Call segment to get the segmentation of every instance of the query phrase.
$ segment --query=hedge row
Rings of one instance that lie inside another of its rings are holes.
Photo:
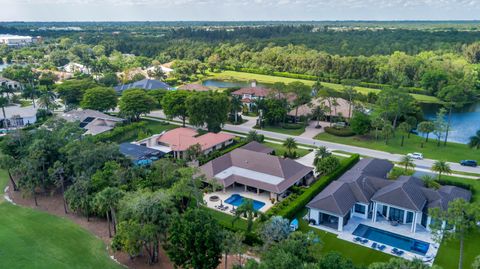
[[[120,142],[137,138],[140,132],[147,132],[147,122],[143,121],[142,122],[138,122],[126,125],[118,125],[113,129],[107,132],[95,136],[96,141],[101,141],[105,142],[107,141],[116,142]]]
[[[360,86],[370,88],[383,90],[384,89],[391,87],[390,85],[377,83],[367,82],[358,82],[358,86]],[[399,89],[404,90],[410,93],[414,93],[419,94],[428,95],[428,93],[425,89],[417,87],[399,87]]]
[[[266,215],[270,217],[276,215],[281,216],[285,218],[292,219],[317,195],[326,187],[333,181],[338,178],[355,164],[359,161],[360,157],[358,154],[355,154],[350,157],[346,159],[342,160],[340,166],[334,171],[330,174],[323,176],[304,191],[300,194],[293,194],[291,195],[281,202],[277,204],[267,211]]]
[[[224,69],[235,71],[255,74],[266,75],[296,79],[315,81],[319,80],[323,82],[338,83],[340,83],[340,79],[332,77],[318,76],[309,75],[305,74],[300,74],[285,72],[281,72],[275,71],[265,70],[250,68],[241,68],[227,67]]]
[[[352,128],[339,128],[329,127],[325,127],[325,132],[329,134],[341,137],[346,137],[353,136],[356,134],[350,129]]]
[[[241,140],[243,141],[238,141],[238,142],[234,140],[234,144],[227,147],[221,150],[215,151],[205,156],[200,157],[199,160],[199,164],[202,165],[210,161],[226,154],[234,150],[247,144],[247,141]]]

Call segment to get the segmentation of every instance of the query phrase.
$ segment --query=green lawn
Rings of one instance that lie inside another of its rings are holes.
[[[415,152],[419,152],[423,153],[424,157],[433,159],[444,160],[454,162],[458,162],[463,159],[479,159],[480,155],[480,150],[476,150],[470,149],[466,144],[452,143],[448,143],[446,147],[443,146],[443,142],[439,148],[435,140],[431,139],[426,143],[422,149],[421,145],[425,140],[425,139],[415,135],[411,135],[410,139],[405,138],[404,146],[401,148],[401,135],[397,135],[396,137],[389,140],[388,145],[386,145],[384,141],[380,139],[376,142],[374,138],[361,136],[345,137],[340,137],[325,133],[323,133],[316,136],[315,139],[332,142],[383,151],[391,153],[404,154]]]
[[[305,127],[298,129],[287,129],[283,128],[280,126],[266,126],[262,128],[260,130],[274,132],[294,136],[298,136],[304,133],[305,131]],[[259,129],[261,128],[254,127],[254,129]]]
[[[287,84],[295,81],[299,81],[307,85],[312,86],[315,82],[310,80],[306,80],[289,78],[266,75],[255,74],[242,72],[232,71],[224,71],[220,73],[210,73],[211,78],[220,80],[231,81],[246,81],[255,80],[259,82],[259,83],[272,84],[276,82],[282,82]],[[416,94],[411,94],[417,101],[425,103],[439,103],[440,101],[438,98],[431,96]],[[377,93],[381,90],[363,87],[354,87],[354,89],[363,94],[368,94],[369,92],[373,92]],[[340,84],[322,82],[322,85],[329,87],[337,91],[342,91],[344,88],[344,86]]]
[[[246,219],[241,218],[233,222],[233,221],[235,217],[226,213],[221,212],[217,210],[205,207],[211,214],[219,223],[222,226],[228,229],[231,229],[245,231],[247,230],[248,223]],[[255,228],[256,224],[254,221],[253,228],[254,230]],[[232,227],[232,222],[234,223]]]
[[[435,260],[434,264],[440,266],[444,269],[453,269],[458,267],[459,253],[459,241],[448,241],[442,243],[438,253]],[[480,232],[476,231],[468,235],[465,241],[464,248],[464,257],[463,268],[468,269],[472,268],[471,266],[476,256],[480,255],[480,251],[478,245],[480,241]]]
[[[282,144],[278,144],[269,142],[264,142],[263,144],[275,150],[276,157],[277,156],[283,156],[286,151],[286,150]],[[298,158],[302,157],[308,154],[310,151],[306,149],[298,148],[296,150]]]
[[[0,201],[0,268],[33,268],[37,269],[74,268],[101,268],[105,269],[114,268],[123,268],[110,259],[103,242],[87,231],[69,220],[57,217],[40,211],[13,205],[9,203]],[[7,180],[5,171],[0,171],[0,185],[2,192]]]
[[[147,122],[147,126],[146,126],[151,133],[154,134],[158,134],[164,131],[166,131],[180,127],[177,125],[171,124],[166,122],[162,122],[150,120],[143,120]]]

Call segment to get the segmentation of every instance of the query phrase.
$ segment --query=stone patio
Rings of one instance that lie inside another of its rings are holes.
[[[244,187],[236,187],[234,188],[228,188],[224,191],[220,191],[204,194],[203,198],[206,203],[207,207],[223,212],[227,214],[233,215],[231,211],[234,206],[224,202],[227,199],[234,194],[238,194],[246,198],[256,200],[265,203],[263,207],[258,210],[264,213],[274,205],[270,200],[270,196],[268,192],[264,192],[259,194],[249,191],[245,191]],[[221,210],[214,207],[221,204],[225,205],[229,207],[227,210]],[[214,202],[210,201],[210,197],[217,196],[219,197],[219,201]]]
[[[425,256],[417,254],[412,252],[404,251],[405,252],[401,257],[409,260],[418,259],[422,260],[427,264],[432,265],[437,254],[439,245],[434,241],[430,232],[420,225],[417,224],[417,229],[416,233],[411,233],[411,225],[409,224],[393,226],[387,221],[378,219],[375,223],[370,219],[365,219],[356,217],[352,217],[344,227],[342,232],[322,225],[314,225],[310,224],[311,227],[323,230],[332,233],[337,234],[337,238],[356,244],[371,248],[371,247],[374,242],[381,245],[385,245],[386,247],[382,252],[395,256],[398,256],[391,253],[393,247],[382,243],[369,240],[369,242],[364,244],[354,241],[355,236],[353,233],[357,227],[361,224],[394,233],[429,243],[430,246]],[[381,251],[376,249],[374,250]]]

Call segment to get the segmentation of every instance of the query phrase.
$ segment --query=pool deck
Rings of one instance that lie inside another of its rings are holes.
[[[310,225],[311,227],[323,230],[332,233],[337,234],[337,238],[356,244],[371,248],[371,247],[374,242],[381,245],[385,245],[387,247],[382,252],[398,257],[397,255],[390,253],[394,247],[378,242],[370,240],[365,245],[354,241],[355,236],[353,233],[357,227],[361,224],[407,237],[426,242],[430,244],[428,251],[424,256],[412,252],[404,251],[405,252],[401,257],[411,261],[416,258],[422,260],[427,264],[432,265],[438,251],[438,244],[433,239],[431,233],[418,224],[416,233],[412,233],[410,229],[411,225],[404,225],[392,226],[388,221],[378,221],[373,223],[371,219],[364,219],[356,217],[352,217],[344,228],[342,232],[340,232],[334,229],[319,225]],[[433,257],[430,260],[426,257]],[[381,250],[375,249],[379,251]]]
[[[221,191],[214,192],[205,194],[203,198],[206,203],[207,207],[223,212],[227,214],[234,215],[230,211],[233,207],[232,205],[225,203],[225,200],[229,198],[232,194],[238,194],[246,198],[256,200],[265,203],[263,207],[258,210],[264,213],[273,206],[272,202],[270,201],[270,197],[268,193],[263,193],[257,194],[252,192],[246,191],[241,187],[239,187],[234,189],[232,188],[227,189],[225,192]],[[225,211],[220,210],[214,207],[222,204],[229,207],[229,209]],[[209,198],[212,196],[218,196],[221,200],[214,202],[210,201]]]

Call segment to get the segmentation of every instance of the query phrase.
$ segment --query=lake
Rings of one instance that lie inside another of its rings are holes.
[[[454,110],[452,113],[451,122],[451,126],[449,134],[448,141],[453,142],[462,143],[466,144],[469,140],[469,137],[474,135],[476,131],[480,129],[480,103],[476,103],[474,104],[470,104],[461,109]],[[425,118],[431,120],[435,118],[437,112],[440,108],[440,106],[435,104],[422,104],[422,108],[424,113]],[[446,120],[448,120],[448,114],[447,112]]]

